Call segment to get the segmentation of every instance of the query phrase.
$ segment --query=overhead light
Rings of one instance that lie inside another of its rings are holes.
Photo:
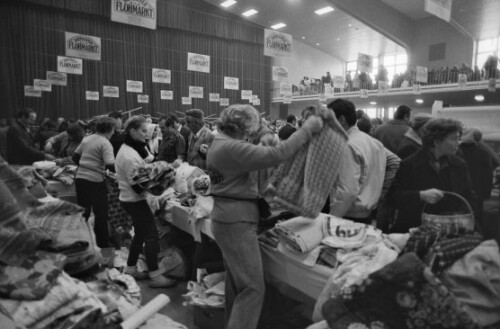
[[[377,105],[377,102],[373,101],[372,102],[371,100],[370,105]]]
[[[423,104],[424,103],[423,99],[417,99],[414,101],[418,104]]]
[[[474,99],[478,102],[483,102],[485,98],[484,97],[482,94],[477,94],[479,95],[475,95]]]
[[[323,8],[322,8],[315,11],[315,12],[317,15],[321,15],[334,11],[334,8],[330,6],[328,6]]]
[[[282,28],[286,26],[286,24],[282,23],[278,23],[276,24],[271,26],[272,29],[278,29]]]
[[[228,0],[220,4],[221,6],[226,8],[231,6],[237,3],[237,1],[233,0]]]
[[[242,13],[243,16],[248,17],[252,16],[258,13],[258,11],[254,9],[250,9]]]
[[[302,38],[302,39],[306,39],[303,35]]]
[[[335,39],[338,41],[340,41],[340,38]]]
[[[352,27],[352,24],[348,24],[348,27]]]
[[[317,43],[315,44],[318,46],[321,44]]]

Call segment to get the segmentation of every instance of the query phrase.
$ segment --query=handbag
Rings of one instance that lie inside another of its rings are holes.
[[[444,192],[444,197],[440,201],[447,197],[453,197],[459,199],[462,203],[466,205],[468,213],[458,213],[454,212],[438,214],[430,214],[425,212],[426,207],[428,203],[425,203],[422,209],[422,213],[421,217],[422,221],[422,224],[429,223],[431,222],[440,226],[442,230],[446,231],[447,233],[451,233],[459,231],[464,229],[468,231],[474,231],[475,223],[473,211],[468,201],[460,195],[456,193],[452,192]]]

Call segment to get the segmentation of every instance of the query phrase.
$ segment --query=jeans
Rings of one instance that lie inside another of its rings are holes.
[[[85,208],[84,216],[88,219],[90,215],[91,211],[93,211],[95,218],[94,231],[96,238],[97,245],[101,248],[107,248],[109,243],[108,218],[108,201],[107,190],[105,182],[94,182],[78,178],[75,181],[75,186],[78,206],[79,205]]]
[[[222,251],[226,270],[225,294],[226,306],[225,310],[226,314],[226,329],[255,329],[258,323],[264,299],[265,287],[261,254],[257,238],[257,223],[237,222],[239,223],[222,223],[213,221],[212,226],[213,234],[217,243]]]
[[[142,251],[144,245],[146,260],[149,272],[158,270],[159,237],[153,214],[146,200],[135,202],[120,202],[124,210],[131,216],[134,228],[135,234],[132,241],[128,258],[127,263],[128,266],[136,266],[139,256]]]

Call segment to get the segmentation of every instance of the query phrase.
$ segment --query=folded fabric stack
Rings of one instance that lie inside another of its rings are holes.
[[[61,182],[65,185],[68,186],[73,185],[77,168],[77,166],[73,165],[67,165],[63,167],[56,169],[52,175],[52,178]]]
[[[276,224],[275,229],[277,234],[287,247],[296,252],[301,253],[310,252],[320,244],[324,237],[323,232],[324,221],[327,218],[323,215],[321,215],[317,218],[312,220],[304,217],[296,217],[280,223]]]
[[[194,305],[219,308],[224,308],[225,300],[225,272],[211,274],[204,277],[197,282],[189,281],[187,287],[188,291],[189,292],[182,296],[185,298],[188,305]]]
[[[168,187],[172,186],[175,182],[175,171],[173,167],[164,161],[157,161],[159,162],[150,163],[140,167],[136,168],[133,174],[133,179],[136,184],[138,184],[149,192],[154,195],[161,195]]]

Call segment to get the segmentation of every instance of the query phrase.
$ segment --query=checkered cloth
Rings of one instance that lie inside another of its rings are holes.
[[[269,182],[268,192],[274,196],[275,200],[289,210],[308,218],[317,218],[322,209],[339,173],[340,161],[346,147],[348,136],[335,118],[333,111],[325,108],[317,109],[317,113],[324,119],[324,126],[320,133],[314,136],[311,142],[301,147],[299,151],[290,159],[279,166],[274,173]]]
[[[455,238],[442,240],[433,245],[433,246],[427,255],[424,261],[434,274],[441,274],[449,267],[455,263],[459,259],[482,243],[483,239],[480,235],[471,235]]]
[[[108,193],[108,211],[109,221],[112,227],[112,229],[118,233],[123,232],[129,232],[132,227],[132,219],[125,211],[121,206],[119,199],[119,193],[118,182],[111,178],[107,177],[106,182]]]
[[[334,269],[336,268],[338,264],[337,256],[337,249],[332,248],[328,247],[324,247],[326,248],[322,248],[319,255],[316,263],[320,265],[326,266]]]

